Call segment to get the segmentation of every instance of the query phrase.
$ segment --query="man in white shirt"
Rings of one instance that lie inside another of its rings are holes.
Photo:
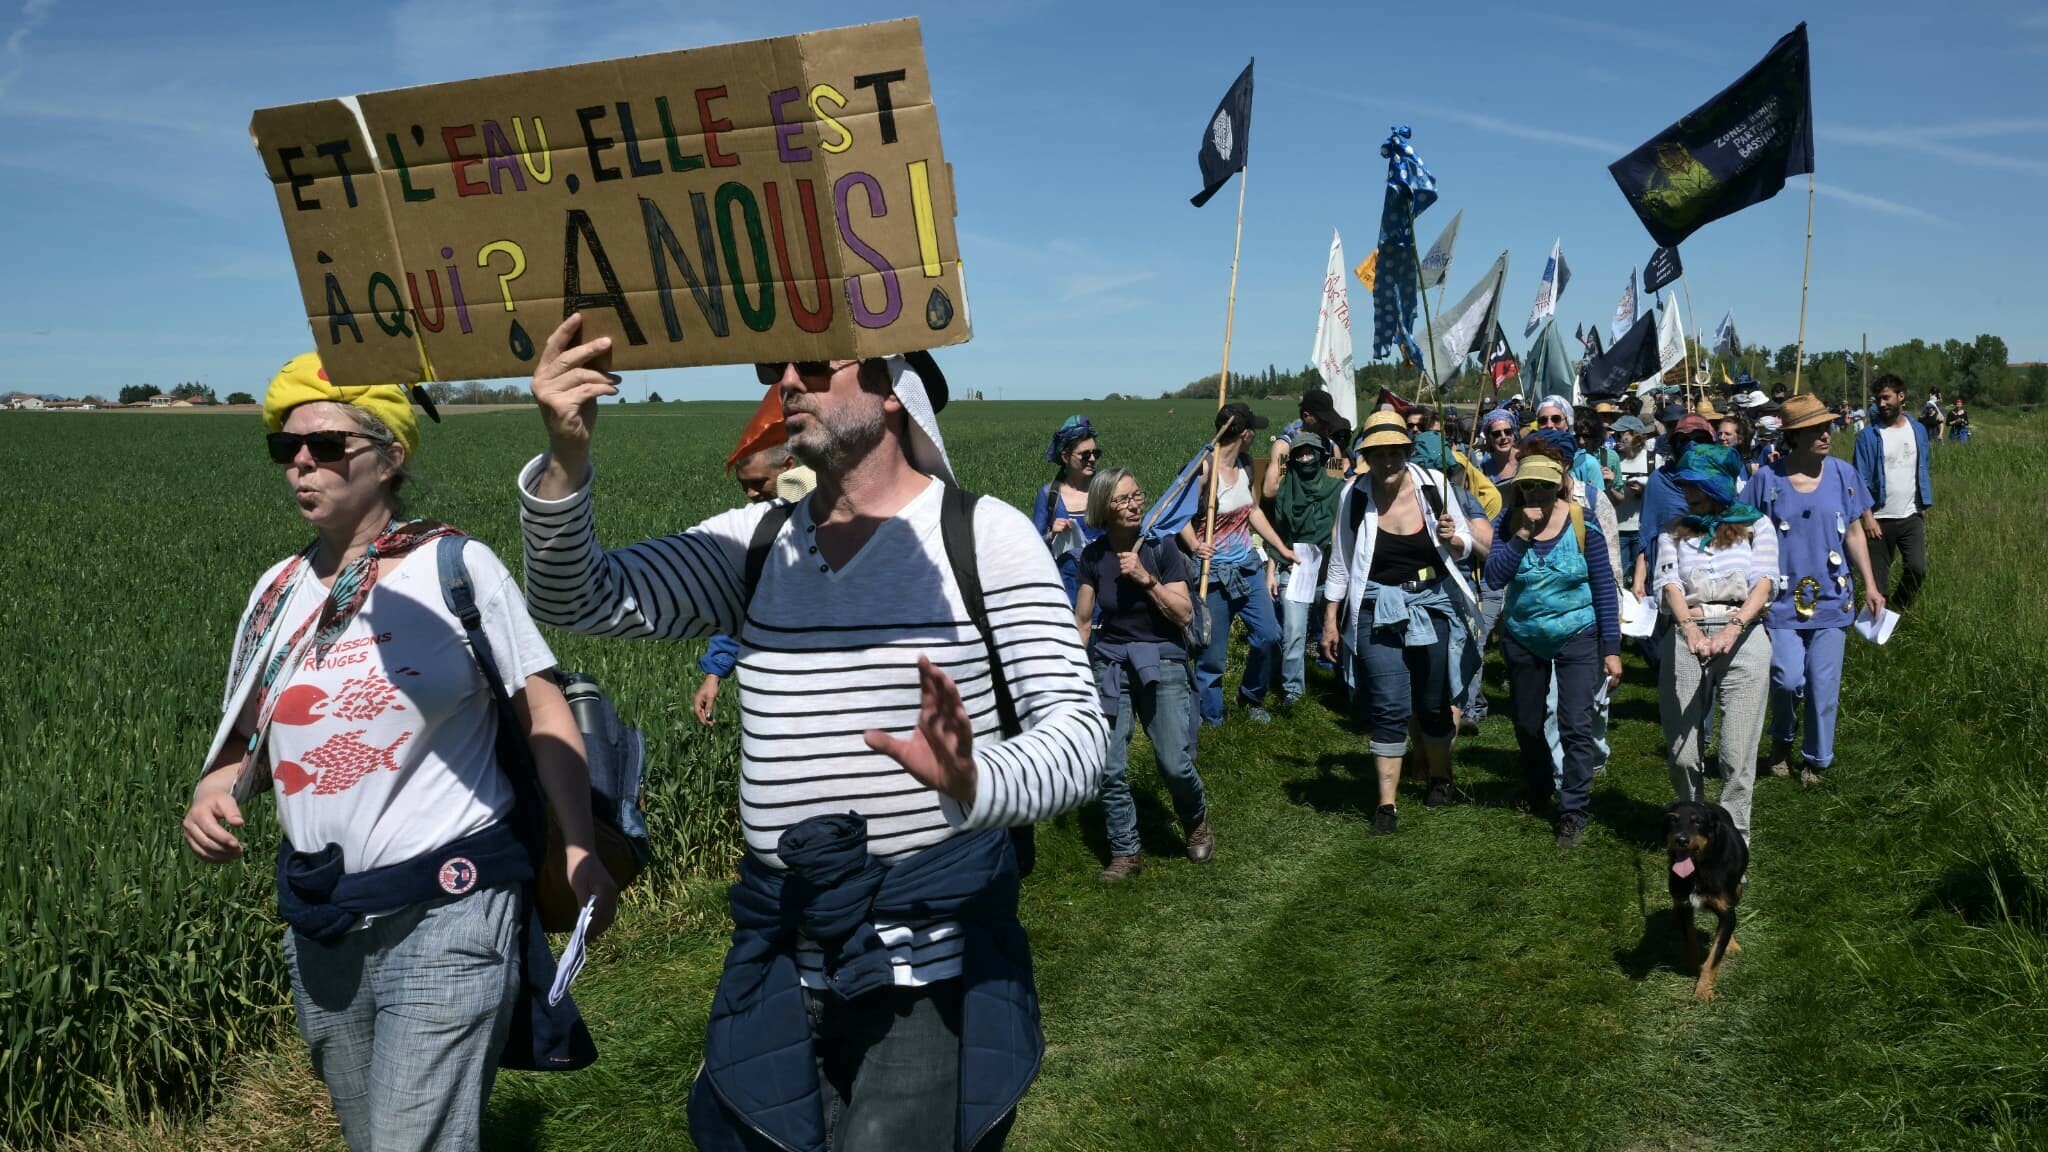
[[[1877,420],[1857,435],[1854,456],[1857,472],[1868,489],[1873,506],[1862,521],[1870,546],[1873,576],[1892,607],[1902,611],[1911,606],[1928,573],[1924,511],[1933,504],[1928,434],[1923,426],[1905,413],[1906,385],[1898,376],[1887,373],[1876,381]],[[1905,570],[1895,593],[1889,585],[1892,557],[1903,557]]]

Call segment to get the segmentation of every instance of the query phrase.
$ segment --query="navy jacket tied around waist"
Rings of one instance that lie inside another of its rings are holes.
[[[759,1138],[795,1152],[824,1152],[826,1133],[809,1017],[795,955],[800,934],[822,948],[829,995],[856,998],[892,985],[891,959],[873,927],[876,920],[910,923],[957,920],[963,930],[959,1147],[963,1152],[1013,1109],[1035,1076],[1044,1050],[1027,938],[1015,914],[1021,877],[1006,829],[964,833],[888,866],[868,854],[866,819],[848,814],[813,817],[785,831],[777,845],[786,873],[745,857],[730,893],[734,938],[712,1006],[704,1062],[689,1101],[692,1138],[707,1152],[732,1152],[759,1147]]]
[[[322,944],[332,944],[348,932],[364,915],[386,915],[424,901],[468,894],[481,889],[523,883],[534,875],[527,849],[508,824],[498,823],[433,851],[397,864],[346,874],[338,845],[329,845],[315,853],[296,851],[288,838],[280,838],[275,886],[281,915],[296,930]]]

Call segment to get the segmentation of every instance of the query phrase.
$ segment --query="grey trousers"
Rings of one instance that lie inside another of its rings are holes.
[[[1670,780],[1678,800],[1705,801],[1703,723],[1710,708],[1718,703],[1719,725],[1718,756],[1726,774],[1719,803],[1727,809],[1747,843],[1759,744],[1765,727],[1771,672],[1771,646],[1766,628],[1748,628],[1733,650],[1704,663],[1685,648],[1679,628],[1665,629],[1660,656],[1660,713],[1666,740]],[[1701,630],[1711,638],[1726,625],[1703,625]]]
[[[518,989],[517,951],[522,902],[515,888],[492,888],[460,898],[417,905],[351,932],[330,946],[287,930],[285,946],[300,1030],[311,1051],[314,1070],[327,1087],[345,1139],[352,1152],[477,1152],[482,1120]]]

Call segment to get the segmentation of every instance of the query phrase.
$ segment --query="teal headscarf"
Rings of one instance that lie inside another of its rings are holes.
[[[1738,482],[1746,473],[1746,465],[1734,449],[1720,444],[1694,444],[1683,456],[1681,469],[1673,478],[1680,483],[1695,486],[1723,509],[1718,513],[1686,514],[1681,521],[1700,532],[1699,547],[1703,552],[1721,524],[1751,524],[1762,517],[1761,510],[1736,500]]]
[[[1429,431],[1418,434],[1414,439],[1411,455],[1411,463],[1447,472],[1450,458],[1445,449],[1442,435],[1436,431]]]

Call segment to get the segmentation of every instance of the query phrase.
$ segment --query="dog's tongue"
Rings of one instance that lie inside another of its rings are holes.
[[[1681,878],[1689,877],[1695,870],[1694,861],[1689,857],[1684,857],[1672,863],[1671,868],[1672,873]]]

